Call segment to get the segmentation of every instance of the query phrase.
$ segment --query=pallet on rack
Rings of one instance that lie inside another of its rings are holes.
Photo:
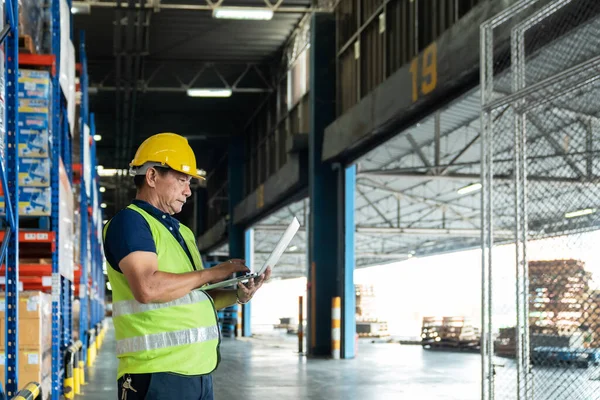
[[[33,38],[29,35],[19,35],[19,51],[20,53],[29,54],[36,54]]]

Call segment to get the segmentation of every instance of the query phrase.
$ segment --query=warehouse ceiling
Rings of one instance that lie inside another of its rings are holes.
[[[420,257],[481,247],[481,108],[479,87],[461,97],[358,159],[357,186],[355,197],[355,254],[357,268]],[[528,173],[527,196],[528,238],[532,240],[597,230],[600,226],[598,208],[600,165],[600,113],[597,108],[600,95],[600,81],[594,68],[583,68],[580,74],[557,85],[549,85],[540,95],[530,94],[527,99],[527,137]],[[509,107],[494,112],[494,189],[492,198],[494,203],[494,240],[497,244],[514,242],[515,227],[514,170],[514,115]],[[577,44],[573,40],[578,37],[592,37],[588,32],[598,30],[599,19],[573,31],[528,58],[526,82],[531,85],[583,62],[598,59],[597,50],[600,42]],[[309,200],[304,200],[284,208],[255,225],[255,265],[261,265],[294,214],[303,222],[309,211]],[[302,230],[288,250],[273,276],[281,278],[307,276],[306,233]],[[507,72],[495,78],[494,93],[499,98],[510,93],[511,81]],[[565,48],[576,49],[564,57],[557,57]],[[227,252],[224,245],[218,252]]]
[[[323,11],[332,5],[327,1],[299,0],[220,0],[188,1],[158,0],[102,1],[74,1],[74,32],[85,31],[89,78],[91,111],[95,113],[96,131],[103,138],[98,144],[98,164],[107,169],[126,169],[138,145],[147,137],[157,132],[172,131],[188,137],[197,155],[199,167],[210,171],[221,158],[227,146],[229,136],[242,133],[259,105],[271,90],[274,77],[278,75],[284,49],[293,38],[297,27],[313,11]],[[109,218],[119,209],[128,203],[132,195],[130,179],[126,177],[103,178],[103,185],[108,187],[102,198],[107,205],[105,215]],[[212,17],[214,10],[241,6],[274,13],[271,20],[232,20]],[[227,98],[187,97],[187,88],[231,89],[232,95]]]

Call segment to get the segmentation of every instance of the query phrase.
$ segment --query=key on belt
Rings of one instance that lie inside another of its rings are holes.
[[[134,392],[137,392],[137,390],[133,388],[133,387],[131,384],[131,380],[132,380],[130,376],[128,376],[124,381],[122,385],[122,393],[121,400],[126,400],[127,398],[127,390],[130,390]]]

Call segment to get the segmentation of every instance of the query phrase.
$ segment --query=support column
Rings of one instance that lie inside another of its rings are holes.
[[[344,178],[341,186],[343,190],[342,196],[344,207],[340,207],[343,214],[340,218],[343,222],[343,226],[340,230],[342,245],[340,250],[341,256],[341,261],[340,263],[343,267],[343,286],[341,295],[342,303],[341,357],[345,359],[354,358],[356,353],[355,345],[356,329],[356,291],[354,285],[355,255],[355,204],[356,182],[356,165],[352,165],[344,170]]]
[[[249,229],[245,231],[245,256],[246,264],[249,268],[254,269],[254,229]],[[251,302],[242,306],[242,336],[247,337],[252,337],[251,324]]]
[[[233,219],[235,206],[243,200],[244,194],[244,172],[243,163],[244,159],[243,140],[242,136],[233,136],[230,142],[228,156],[228,189],[229,195],[228,212],[229,216],[228,227],[229,254],[230,258],[246,259],[247,263],[253,261],[248,259],[245,251],[246,234],[243,227],[233,223]],[[243,306],[242,316],[243,320],[243,336],[250,336],[250,311]],[[247,323],[248,329],[245,328]],[[245,264],[250,267],[250,264]]]
[[[308,356],[331,356],[331,306],[332,298],[339,295],[339,247],[340,249],[338,222],[339,192],[333,188],[338,187],[338,171],[333,169],[332,164],[321,162],[324,130],[335,118],[335,45],[336,31],[335,20],[332,16],[313,14],[311,22],[310,72],[310,110],[309,167],[309,192],[311,209],[309,224],[309,264],[307,292],[308,296]]]

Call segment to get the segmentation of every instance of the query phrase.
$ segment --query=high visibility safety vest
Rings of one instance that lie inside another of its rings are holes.
[[[116,351],[119,361],[117,379],[127,373],[133,374],[161,372],[170,372],[185,375],[201,375],[210,373],[215,370],[220,360],[219,348],[220,336],[217,320],[217,316],[212,299],[202,291],[196,290],[181,298],[169,302],[144,304],[136,301],[124,275],[109,267],[106,271],[112,287],[113,303],[113,319],[116,337]],[[182,273],[194,270],[187,254],[172,234],[162,223],[140,208],[132,204],[128,208],[139,212],[149,224],[156,247],[158,259],[158,270],[171,273]],[[203,269],[202,264],[192,231],[181,223],[180,231],[189,249],[197,269]],[[104,236],[108,226],[110,222],[104,228]]]

